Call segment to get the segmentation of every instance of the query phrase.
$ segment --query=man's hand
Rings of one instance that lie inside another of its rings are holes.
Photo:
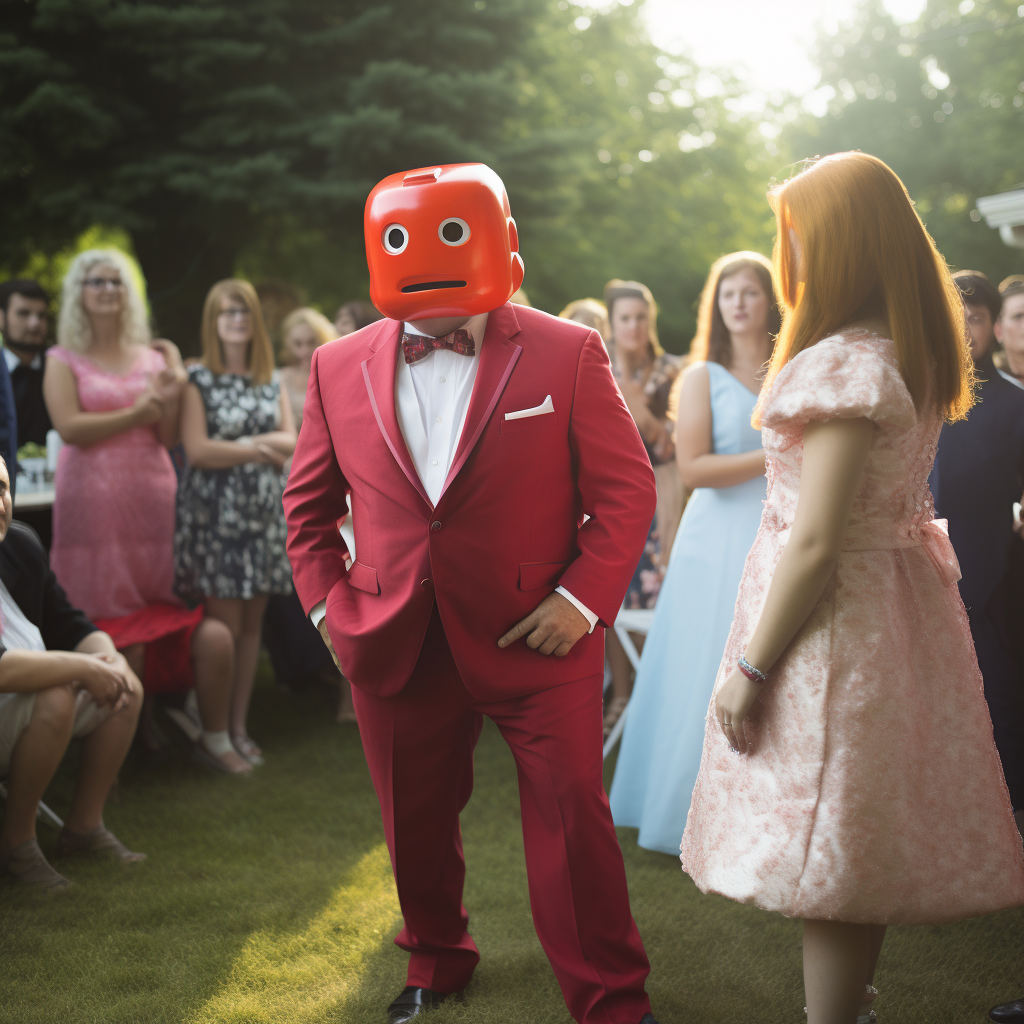
[[[326,622],[326,614],[320,620],[317,627],[323,641],[328,649],[339,672],[343,673],[340,664],[329,635]]]
[[[528,616],[498,640],[498,647],[505,648],[526,635],[526,645],[544,655],[554,654],[559,657],[567,655],[575,643],[589,631],[590,624],[584,615],[566,598],[556,592],[551,594]]]

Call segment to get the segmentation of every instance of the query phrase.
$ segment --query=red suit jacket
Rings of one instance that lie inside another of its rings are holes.
[[[475,384],[455,458],[436,507],[429,502],[402,437],[395,410],[395,381],[401,323],[385,319],[315,350],[300,433],[284,498],[288,527],[288,548],[296,589],[306,612],[326,598],[326,625],[342,669],[352,684],[383,697],[400,692],[416,664],[435,601],[457,666],[468,690],[480,700],[502,700],[603,672],[603,631],[583,636],[565,658],[539,655],[522,640],[502,650],[496,641],[560,584],[610,626],[614,620],[645,543],[657,502],[653,473],[638,432],[615,383],[600,335],[579,324],[507,302],[489,315]],[[358,558],[346,572],[347,549],[336,527],[349,489]],[[555,412],[507,421],[504,413],[540,406],[550,394]]]

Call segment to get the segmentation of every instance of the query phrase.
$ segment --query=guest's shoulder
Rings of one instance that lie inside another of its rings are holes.
[[[519,333],[515,338],[516,343],[529,344],[534,341],[547,346],[556,346],[579,351],[585,344],[591,335],[600,338],[593,329],[579,322],[559,317],[531,307],[513,305],[512,310],[519,327]]]
[[[0,546],[0,563],[15,564],[25,569],[45,571],[48,564],[48,556],[38,535],[32,527],[18,520],[13,519]]]

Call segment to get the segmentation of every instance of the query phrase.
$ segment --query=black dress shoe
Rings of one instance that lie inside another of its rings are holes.
[[[1024,998],[1007,1003],[995,1006],[989,1012],[989,1018],[994,1021],[1001,1022],[1024,1022]]]
[[[404,1024],[425,1012],[436,1007],[450,997],[459,998],[462,993],[441,993],[419,987],[407,986],[403,991],[388,1007],[388,1024]]]
[[[652,1013],[648,1013],[643,1016],[639,1024],[658,1024]]]

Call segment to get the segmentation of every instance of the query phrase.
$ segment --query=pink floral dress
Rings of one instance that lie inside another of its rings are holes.
[[[773,572],[790,534],[798,497],[804,430],[810,421],[867,416],[877,427],[836,571],[815,608],[774,668],[749,717],[754,746],[748,755],[734,754],[709,710],[700,772],[681,844],[681,863],[700,888],[794,917],[885,924],[941,923],[1024,904],[1024,865],[963,605],[955,584],[960,574],[942,522],[935,521],[928,483],[941,423],[936,414],[918,416],[898,368],[893,341],[855,332],[823,340],[798,355],[781,370],[764,402],[762,436],[768,459],[768,493],[759,532],[746,561],[731,630],[715,687],[716,694],[744,651],[762,611]]]
[[[56,472],[51,565],[70,600],[92,618],[121,617],[153,602],[180,603],[173,595],[173,544],[177,480],[169,454],[152,426],[134,428],[87,447],[71,444],[62,447]],[[66,364],[75,376],[81,410],[89,413],[128,409],[148,386],[149,375],[165,368],[164,356],[152,349],[140,350],[132,369],[123,376],[102,368],[82,354],[55,345],[47,356]]]

